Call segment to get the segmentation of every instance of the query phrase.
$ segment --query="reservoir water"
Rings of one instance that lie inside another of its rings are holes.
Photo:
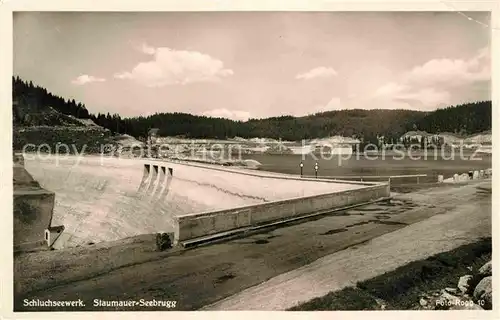
[[[421,178],[421,182],[437,182],[437,175],[443,175],[445,179],[451,177],[456,173],[460,174],[472,170],[492,168],[492,154],[476,153],[472,151],[463,151],[461,155],[459,151],[453,154],[449,151],[438,152],[428,151],[426,156],[424,152],[416,151],[402,155],[393,152],[365,154],[357,155],[329,156],[323,157],[310,155],[269,155],[259,154],[241,156],[245,159],[253,159],[262,163],[261,170],[291,174],[300,174],[300,163],[303,162],[303,175],[315,175],[314,165],[318,162],[318,176],[361,176],[427,174],[427,178]]]

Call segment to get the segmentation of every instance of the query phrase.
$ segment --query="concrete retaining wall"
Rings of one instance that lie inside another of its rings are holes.
[[[15,250],[21,250],[34,248],[45,244],[45,230],[50,227],[55,198],[55,193],[41,189],[37,190],[28,190],[14,191],[13,199],[14,211],[14,246]]]
[[[269,202],[264,204],[252,205],[243,207],[224,210],[179,216],[175,218],[175,243],[228,231],[245,227],[256,226],[287,219],[299,217],[317,212],[326,211],[362,203],[381,198],[390,196],[390,191],[389,184],[385,183],[364,187],[357,189],[306,197],[296,198],[285,200]]]
[[[13,161],[13,221],[14,250],[26,250],[38,247],[45,243],[45,230],[50,227],[52,218],[55,198],[54,192],[48,191],[42,188],[24,168],[24,158],[19,154],[14,154]]]

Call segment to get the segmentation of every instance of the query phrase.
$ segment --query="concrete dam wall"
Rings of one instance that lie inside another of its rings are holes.
[[[42,187],[56,193],[52,225],[64,225],[63,247],[116,240],[147,233],[166,232],[175,232],[178,240],[190,239],[232,229],[322,210],[335,208],[340,205],[351,204],[389,195],[387,185],[304,179],[294,176],[239,169],[227,169],[223,167],[146,159],[123,159],[93,156],[78,157],[74,156],[58,157],[47,155],[41,158],[27,153],[25,157],[25,168]],[[336,193],[353,191],[341,196]],[[217,226],[212,229],[208,225]]]

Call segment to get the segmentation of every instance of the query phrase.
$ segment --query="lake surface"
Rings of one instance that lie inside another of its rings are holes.
[[[325,158],[309,155],[249,155],[241,156],[245,159],[253,159],[262,163],[261,170],[291,174],[300,174],[300,161],[304,162],[303,175],[315,175],[315,161],[319,165],[318,176],[358,176],[428,174],[427,178],[420,178],[420,182],[437,182],[437,176],[441,174],[446,178],[452,177],[456,173],[460,174],[472,170],[492,168],[492,155],[463,151],[461,156],[458,151],[453,155],[448,151],[444,152],[438,151],[435,155],[432,151],[428,151],[427,156],[422,152],[412,152],[411,156],[407,154],[403,156],[394,152],[383,155],[379,153],[374,153],[367,156],[357,155],[330,156]],[[415,178],[411,178],[414,183]]]

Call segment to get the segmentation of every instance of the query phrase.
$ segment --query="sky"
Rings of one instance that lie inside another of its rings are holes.
[[[464,15],[453,12],[121,12],[15,12],[14,17],[14,74],[44,87],[52,93],[84,103],[91,113],[117,113],[124,117],[154,114],[158,112],[181,112],[240,120],[285,115],[301,116],[324,111],[348,109],[409,109],[426,111],[467,102],[491,99],[490,42],[489,13],[471,12]]]

